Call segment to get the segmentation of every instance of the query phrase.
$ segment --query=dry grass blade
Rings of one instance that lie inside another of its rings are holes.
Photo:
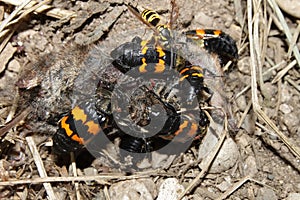
[[[6,34],[10,32],[10,31],[6,29],[1,32],[0,33],[0,38],[3,38]],[[1,51],[3,48],[0,48]]]
[[[290,46],[293,46],[293,39],[292,35],[288,26],[280,9],[275,1],[276,0],[268,0],[268,2],[272,8],[275,12],[283,28],[283,30],[286,36]],[[299,67],[300,65],[300,55],[298,47],[295,44],[293,48],[292,47],[293,52],[298,64]]]
[[[274,66],[265,71],[264,72],[263,74],[264,76],[267,75],[273,71],[282,67],[282,65],[286,64],[286,63],[283,59],[281,62],[275,65],[272,63],[273,64],[270,64]]]
[[[243,95],[246,91],[248,91],[251,87],[252,86],[248,85],[233,97],[235,98],[233,99],[236,99]]]
[[[293,154],[299,158],[300,158],[300,149],[289,140],[276,126],[263,111],[262,111],[258,101],[257,86],[257,80],[256,75],[257,63],[258,59],[256,54],[255,53],[255,42],[259,42],[254,39],[258,37],[255,37],[253,33],[259,32],[252,29],[254,28],[258,28],[259,27],[255,25],[255,23],[259,23],[258,20],[260,18],[254,17],[252,15],[252,11],[255,9],[252,9],[252,1],[247,1],[248,21],[249,36],[250,46],[250,51],[251,73],[251,81],[252,101],[253,109],[257,116],[269,126],[272,128],[272,129],[278,136],[284,144],[286,144]]]
[[[36,165],[38,170],[39,174],[42,178],[47,177],[47,174],[42,161],[40,157],[39,153],[37,149],[34,141],[32,137],[26,137],[26,140],[28,144],[29,148],[31,152]],[[49,199],[52,200],[56,200],[57,198],[54,192],[50,183],[43,183],[43,184],[45,188]]]
[[[72,11],[62,9],[58,8],[52,8],[52,7],[47,5],[43,5],[35,10],[35,12],[40,13],[46,12],[45,14],[48,16],[58,19],[70,18],[71,17],[76,17],[76,13]],[[16,0],[1,0],[1,2],[2,2],[13,5],[17,6],[20,5],[20,1]],[[32,1],[30,5],[28,6],[36,4],[38,2]]]
[[[71,158],[72,162],[71,167],[72,165],[72,170],[74,177],[77,177],[78,176],[77,171],[76,163],[75,160],[75,156],[73,152],[71,152]],[[81,197],[79,190],[79,186],[78,182],[75,182],[74,185],[75,185],[76,197],[78,200],[82,198]]]
[[[50,2],[50,0],[46,0],[42,2],[41,2],[38,4],[32,7],[31,7],[24,12],[16,19],[12,21],[12,20],[15,16],[21,12],[20,8],[24,8],[30,2],[26,3],[23,7],[23,4],[17,9],[7,18],[2,22],[0,30],[0,38],[5,36],[8,32],[10,34],[6,36],[0,47],[0,53],[6,45],[14,33],[18,26],[17,22],[18,23],[21,20],[27,15],[32,12],[36,9],[44,5],[45,4]],[[11,26],[11,28],[9,29],[3,30],[4,28],[9,26],[13,24],[15,24],[15,26]],[[4,64],[3,66],[5,66]],[[0,71],[1,73],[1,69]],[[15,12],[16,11],[18,12]],[[4,31],[1,31],[2,30]]]
[[[299,147],[292,142],[291,142],[289,138],[284,135],[276,126],[262,110],[260,109],[255,109],[255,111],[259,118],[264,121],[267,125],[271,127],[272,129],[277,135],[283,143],[287,145],[287,146],[291,151],[293,154],[299,158],[300,158],[300,151]],[[258,104],[256,104],[256,108],[258,107]]]
[[[300,92],[300,85],[299,85],[294,81],[289,78],[290,77],[285,77],[285,81],[286,80]]]
[[[292,62],[287,65],[284,69],[279,72],[273,80],[272,83],[275,83],[282,79],[283,76],[298,63],[296,62],[298,61],[294,60]]]
[[[9,26],[13,24],[17,23],[30,13],[34,11],[40,7],[51,2],[51,0],[47,0],[43,1],[35,5],[34,5],[26,10],[16,19],[8,23],[7,26]]]
[[[239,129],[241,127],[250,109],[252,105],[252,104],[250,101],[247,105],[247,106],[244,111],[241,117],[241,118],[238,123],[237,126]]]
[[[108,188],[107,186],[104,187],[104,191],[105,199],[107,200],[111,200],[109,193]]]
[[[26,0],[22,3],[19,2],[19,4],[20,6],[15,9],[7,18],[3,21],[2,22],[0,25],[0,33],[2,32],[7,25],[21,10],[28,4],[33,0]]]
[[[11,29],[13,30],[5,30],[0,33],[0,38],[2,38],[5,34],[6,36],[2,43],[0,45],[0,52],[4,51],[2,50],[4,49],[11,38],[15,31],[15,28]],[[9,35],[6,35],[7,33]]]
[[[292,41],[288,50],[288,54],[287,52],[288,56],[286,57],[290,58],[291,56],[291,54],[293,50],[294,46],[296,46],[297,41],[300,33],[300,21],[298,21],[298,25],[295,31],[294,30],[294,34],[292,40]]]

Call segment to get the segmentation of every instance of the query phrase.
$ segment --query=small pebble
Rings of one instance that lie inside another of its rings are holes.
[[[250,57],[244,57],[239,60],[237,65],[240,72],[247,75],[250,75]]]
[[[275,178],[273,174],[268,174],[267,177],[269,180],[274,180],[274,178]]]
[[[287,198],[286,200],[299,200],[300,198],[300,193],[290,193]]]
[[[277,88],[276,86],[269,82],[266,82],[264,85],[262,92],[264,97],[268,100],[272,100],[270,99],[276,96]]]
[[[236,103],[241,111],[244,111],[245,110],[247,105],[246,98],[244,95],[242,95],[237,98],[236,99]]]
[[[264,172],[266,172],[270,173],[271,171],[269,166],[264,165],[262,168],[263,173]]]
[[[273,143],[272,147],[277,151],[279,151],[281,148],[283,144],[276,142],[274,143]],[[275,140],[277,140],[277,138],[273,139]],[[272,139],[274,138],[270,138]]]
[[[284,146],[281,146],[280,150],[284,153],[288,153],[289,152],[289,148],[288,150],[287,146],[283,145]]]
[[[287,114],[291,113],[292,109],[293,108],[286,104],[281,104],[279,108],[281,112],[285,113],[283,114]]]
[[[14,59],[10,62],[9,63],[7,69],[14,72],[19,72],[21,67],[19,62],[16,60]]]
[[[285,85],[284,83],[281,89],[281,101],[284,102],[289,102],[289,100],[290,100],[292,96],[292,92],[289,90],[289,86],[285,83]]]
[[[86,168],[84,170],[84,174],[87,176],[94,176],[98,174],[96,169],[91,167]]]
[[[208,27],[212,27],[213,18],[207,15],[203,12],[201,12],[201,11],[197,13],[194,18],[199,20],[196,21],[198,22],[197,23],[196,25],[200,25]]]
[[[247,132],[247,133],[251,134],[255,132],[255,125],[256,119],[255,121],[255,116],[251,115],[252,114],[247,114],[243,124],[242,123],[242,128],[246,130]]]
[[[122,181],[112,184],[110,188],[109,189],[110,198],[114,200],[115,199],[133,200],[140,199],[149,200],[153,200],[157,194],[155,183],[150,179],[139,179],[135,180],[130,180]]]
[[[298,0],[276,0],[277,3],[279,7],[287,13],[297,18],[300,18],[300,14],[299,9],[300,11],[300,1]]]
[[[226,181],[221,182],[220,184],[216,185],[217,188],[223,192],[224,192],[232,185]]]
[[[168,178],[164,180],[159,189],[159,193],[157,199],[158,200],[165,200],[178,199],[179,195],[184,191],[184,187],[180,184],[179,185],[179,181],[175,178]],[[183,200],[187,200],[186,196],[185,198],[184,196]]]
[[[283,121],[284,123],[288,128],[289,129],[293,127],[299,126],[300,122],[300,120],[298,114],[296,112],[292,112],[292,113],[287,114],[289,115],[284,116]]]
[[[220,173],[225,171],[229,169],[235,165],[240,155],[236,143],[230,138],[229,138],[225,140],[225,141],[217,156],[212,164],[212,165],[209,171],[211,173]],[[203,168],[206,164],[206,163],[209,158],[207,155],[203,157],[202,158],[201,153],[199,153],[199,158],[204,160],[200,163],[200,167]],[[202,152],[203,150],[201,146],[200,147],[199,152]],[[209,147],[212,148],[214,147],[216,143],[213,145]],[[210,150],[208,151],[203,151],[208,153],[212,151]],[[204,145],[204,140],[203,143]]]
[[[246,160],[245,161],[244,168],[245,174],[252,176],[253,176],[258,172],[257,165],[255,157],[251,156],[248,156]]]

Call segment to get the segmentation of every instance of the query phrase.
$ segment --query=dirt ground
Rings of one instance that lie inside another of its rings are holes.
[[[92,79],[98,72],[94,65],[106,66],[112,50],[137,35],[148,40],[153,31],[135,17],[125,6],[129,3],[139,8],[150,8],[156,11],[162,16],[162,20],[168,21],[171,7],[169,0],[155,1],[121,1],[117,0],[101,1],[86,0],[78,1],[69,1],[55,0],[49,3],[51,7],[43,11],[23,12],[17,14],[12,20],[19,19],[1,31],[0,78],[0,135],[1,139],[0,152],[0,199],[56,199],[86,199],[200,199],[256,199],[260,200],[279,199],[295,200],[300,198],[300,111],[299,88],[300,80],[299,61],[296,56],[300,43],[298,37],[292,37],[292,46],[284,33],[287,29],[293,34],[299,33],[299,20],[284,12],[283,21],[287,23],[288,29],[284,27],[273,6],[268,5],[271,1],[253,1],[253,5],[243,0],[192,0],[188,1],[176,0],[179,10],[179,17],[173,26],[174,30],[179,32],[196,29],[221,29],[236,40],[239,51],[238,61],[232,65],[219,77],[205,77],[206,84],[214,91],[215,95],[224,94],[223,100],[210,106],[221,107],[228,113],[229,135],[223,127],[211,125],[210,130],[201,142],[174,159],[164,158],[162,164],[158,161],[150,168],[130,173],[111,167],[107,158],[94,160],[88,164],[76,163],[78,168],[73,165],[57,165],[51,151],[51,138],[57,129],[57,124],[61,117],[69,111],[72,106],[68,89],[73,85],[82,91],[88,90],[83,83]],[[19,1],[0,1],[0,18],[2,22],[17,8],[10,3]],[[222,139],[226,140],[211,166],[209,159]],[[81,71],[83,62],[98,64],[90,65],[86,74]],[[28,11],[32,6],[20,10]],[[37,162],[39,157],[43,164]],[[232,131],[231,123],[236,131]],[[34,109],[30,111],[29,104]],[[211,130],[218,132],[214,135]]]

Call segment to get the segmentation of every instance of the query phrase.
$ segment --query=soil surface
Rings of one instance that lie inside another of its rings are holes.
[[[101,1],[86,0],[72,1],[53,0],[50,4],[51,8],[42,12],[32,12],[10,26],[1,41],[5,48],[0,51],[0,132],[1,136],[0,155],[0,199],[46,199],[53,190],[58,199],[178,199],[180,194],[185,192],[183,199],[256,199],[262,200],[275,199],[300,200],[300,157],[295,156],[277,134],[255,111],[252,100],[253,91],[257,91],[260,108],[283,134],[296,146],[300,147],[300,97],[299,92],[300,76],[299,65],[289,47],[288,41],[274,12],[267,2],[256,2],[255,13],[262,23],[256,24],[259,28],[255,49],[259,59],[254,63],[258,66],[255,75],[251,73],[252,54],[250,55],[249,29],[247,19],[247,2],[236,0],[221,1],[217,0],[187,1],[175,0],[180,12],[178,18],[171,26],[176,33],[197,29],[221,29],[235,40],[239,51],[238,60],[218,75],[205,74],[204,82],[213,92],[213,99],[207,110],[212,116],[209,130],[200,143],[193,145],[180,155],[176,157],[151,154],[152,160],[147,163],[141,163],[139,169],[128,172],[128,168],[114,165],[116,150],[110,149],[103,153],[102,157],[95,159],[77,156],[75,169],[70,164],[69,157],[57,158],[51,151],[51,139],[58,128],[57,123],[74,105],[73,94],[87,94],[94,88],[100,74],[113,82],[117,80],[121,72],[105,68],[111,61],[110,52],[121,44],[131,41],[136,35],[144,39],[150,39],[154,31],[143,23],[126,8],[128,3],[141,10],[145,8],[153,9],[159,13],[164,24],[170,20],[171,5],[169,0],[155,1],[121,1],[117,0]],[[48,177],[55,177],[49,186],[38,178],[43,177],[25,137],[33,137],[34,141]],[[299,32],[299,21],[284,12],[284,18],[292,34]],[[17,7],[0,1],[0,20],[10,14]],[[209,165],[209,157],[225,133],[226,138],[212,165]],[[61,10],[62,16],[54,17],[50,15],[52,8]],[[217,119],[218,113],[213,110],[225,112],[228,118]],[[83,177],[74,182],[58,177]],[[251,82],[255,76],[257,80],[257,89],[251,89]],[[295,47],[300,47],[300,40],[296,40]],[[293,64],[284,74],[283,71]],[[210,54],[203,52],[210,59]],[[208,167],[208,172],[201,174]],[[189,191],[184,190],[191,187]]]

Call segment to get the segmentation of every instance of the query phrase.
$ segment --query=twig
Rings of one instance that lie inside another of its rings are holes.
[[[47,174],[42,161],[40,157],[39,153],[37,149],[34,141],[32,137],[26,137],[26,140],[33,157],[34,160],[38,170],[40,177],[45,178],[43,177],[47,177]],[[56,200],[57,198],[54,192],[50,183],[43,183],[44,186],[48,196],[50,200]]]
[[[233,185],[224,193],[219,197],[215,200],[222,200],[228,198],[230,195],[244,184],[249,181],[250,181],[254,182],[263,186],[265,186],[272,189],[272,190],[275,189],[270,186],[263,183],[252,178],[249,175],[243,178],[239,181],[237,182]]]
[[[233,99],[236,99],[243,95],[246,91],[248,91],[251,87],[252,86],[248,85],[233,97],[235,98]]]
[[[17,116],[5,125],[4,127],[0,128],[0,137],[3,136],[3,135],[17,124],[27,116],[31,111],[32,110],[31,107],[27,107],[24,111]]]
[[[7,186],[23,184],[37,184],[55,182],[65,182],[84,181],[95,181],[99,183],[100,184],[106,185],[110,185],[110,183],[106,181],[111,180],[128,180],[142,178],[147,178],[152,175],[150,174],[140,174],[127,176],[123,174],[119,174],[117,173],[115,174],[105,174],[94,176],[88,176],[68,177],[48,177],[30,179],[20,180],[13,179],[15,180],[9,180],[0,182],[0,186]]]
[[[219,197],[215,200],[222,200],[226,198],[239,188],[248,181],[250,180],[250,176],[247,176],[245,177],[233,185],[224,193]]]
[[[241,117],[241,118],[238,123],[237,126],[239,129],[241,127],[250,109],[252,105],[252,104],[253,103],[249,102],[244,111]]]
[[[225,129],[218,143],[214,149],[214,151],[209,155],[210,157],[210,159],[208,160],[206,165],[193,181],[189,184],[187,188],[179,195],[178,200],[180,200],[194,188],[204,176],[208,171],[213,161],[217,155],[224,142],[226,137],[227,128],[227,122],[226,124],[227,119],[225,116]]]

